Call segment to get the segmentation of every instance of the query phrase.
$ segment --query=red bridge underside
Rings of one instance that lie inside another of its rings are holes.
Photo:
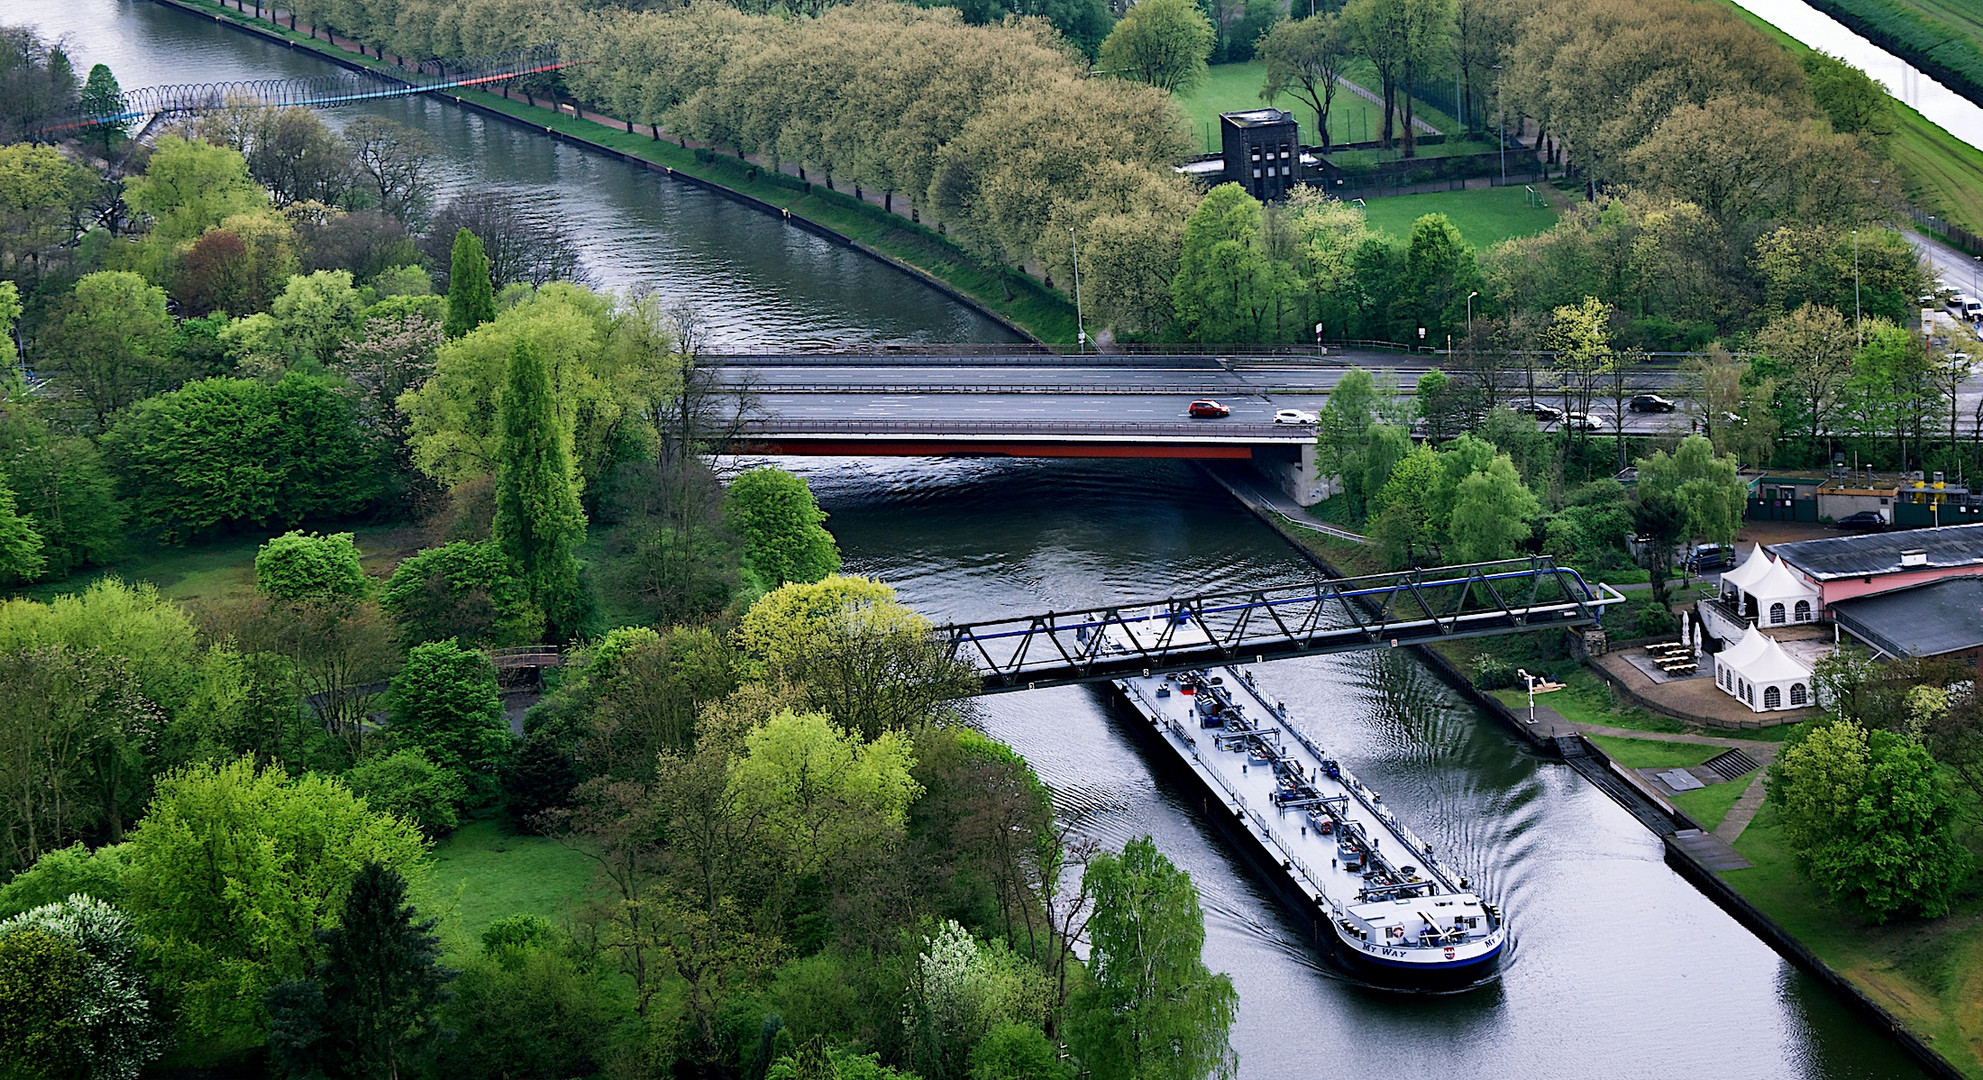
[[[1110,445],[1067,443],[977,443],[870,441],[766,441],[734,444],[731,453],[788,456],[902,456],[931,457],[944,456],[1061,458],[1252,459],[1252,448],[1244,446],[1136,445]]]

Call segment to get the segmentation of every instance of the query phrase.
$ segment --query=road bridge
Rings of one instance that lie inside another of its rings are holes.
[[[1615,588],[1587,583],[1576,571],[1542,557],[1335,579],[1282,588],[1226,591],[945,626],[934,631],[954,656],[981,672],[984,693],[1091,682],[1216,665],[1435,643],[1439,641],[1599,625],[1602,608],[1625,599]],[[1205,634],[1177,632],[1187,625]]]

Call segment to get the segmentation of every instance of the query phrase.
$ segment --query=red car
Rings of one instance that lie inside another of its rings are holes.
[[[1225,418],[1230,416],[1230,408],[1216,401],[1207,399],[1193,401],[1189,407],[1189,415],[1193,418]]]

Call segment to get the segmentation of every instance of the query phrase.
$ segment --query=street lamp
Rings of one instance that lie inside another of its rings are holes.
[[[1860,328],[1862,314],[1860,296],[1859,245],[1859,231],[1855,228],[1852,232],[1854,244],[1855,321],[1855,334],[1859,345],[1863,346],[1863,335]]]
[[[1417,330],[1420,348],[1423,348],[1427,332],[1426,327],[1420,326]]]
[[[1471,324],[1472,320],[1471,311],[1471,301],[1479,295],[1479,291],[1471,291],[1466,299],[1467,305],[1467,317],[1468,335],[1471,336]]]
[[[1533,724],[1535,720],[1534,691],[1535,679],[1524,669],[1518,669],[1518,675],[1523,680],[1528,696],[1528,723]]]
[[[1077,328],[1078,332],[1077,343],[1078,353],[1085,355],[1085,345],[1087,338],[1085,332],[1085,322],[1082,307],[1078,260],[1078,242],[1074,227],[1069,227],[1071,248],[1074,262],[1073,268],[1077,306]]]
[[[1314,330],[1318,352],[1318,357],[1326,354],[1326,349],[1323,344],[1324,326],[1323,322],[1317,322],[1314,327]]]

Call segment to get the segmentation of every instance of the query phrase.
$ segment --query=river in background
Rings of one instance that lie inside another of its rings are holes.
[[[1718,1077],[1799,1080],[1885,1080],[1923,1075],[1887,1039],[1730,919],[1665,865],[1658,840],[1565,765],[1537,756],[1404,653],[1371,653],[1276,662],[1258,670],[1263,688],[1291,703],[1314,737],[1385,795],[1409,825],[1509,911],[1518,946],[1498,984],[1459,996],[1396,996],[1346,983],[1316,957],[1268,894],[1222,849],[1181,792],[1159,781],[1091,689],[1064,688],[983,698],[984,726],[1022,751],[1055,790],[1059,812],[1108,845],[1149,833],[1198,883],[1207,915],[1206,962],[1233,977],[1241,997],[1234,1042],[1247,1080],[1335,1077],[1637,1078]],[[853,571],[886,579],[932,619],[966,619],[1309,578],[1310,566],[1194,469],[1180,464],[807,458],[784,463],[810,478]],[[444,154],[436,167],[445,187],[495,185],[572,227],[586,246],[588,269],[613,288],[645,284],[704,303],[728,341],[778,347],[857,341],[997,339],[997,328],[957,303],[878,264],[716,197],[437,103],[407,101],[378,111],[427,130]],[[321,62],[138,0],[8,0],[1,18],[67,37],[78,66],[108,62],[126,86],[321,73]]]
[[[1811,49],[1828,53],[1859,68],[1884,85],[1893,97],[1921,113],[1924,117],[1962,141],[1983,149],[1983,108],[1802,0],[1731,0],[1736,4]]]
[[[618,291],[642,285],[702,310],[715,344],[801,350],[877,342],[1007,342],[1019,339],[1006,328],[922,282],[854,251],[710,192],[437,100],[414,97],[358,105],[321,114],[334,125],[355,114],[382,116],[420,129],[433,142],[432,172],[443,200],[463,188],[495,190],[535,219],[554,224],[579,243],[585,269],[598,285]],[[100,62],[108,64],[123,87],[320,75],[334,69],[325,61],[145,0],[7,0],[0,4],[0,22],[29,25],[64,41],[79,73]]]

